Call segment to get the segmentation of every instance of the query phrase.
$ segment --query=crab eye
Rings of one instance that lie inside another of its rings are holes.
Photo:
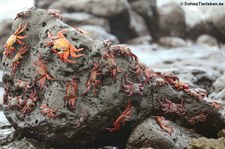
[[[10,64],[8,62],[3,62],[3,67],[6,67]]]

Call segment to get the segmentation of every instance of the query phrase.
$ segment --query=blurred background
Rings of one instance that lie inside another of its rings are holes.
[[[4,50],[3,46],[11,33],[11,27],[17,13],[24,11],[31,7],[35,7],[45,9],[56,9],[61,11],[64,22],[72,26],[87,31],[88,35],[94,39],[105,40],[110,39],[115,44],[127,44],[132,50],[139,57],[140,61],[157,70],[176,73],[183,81],[188,82],[193,85],[199,86],[208,90],[213,97],[219,94],[222,90],[225,95],[225,84],[223,83],[225,80],[224,70],[225,66],[225,14],[225,0],[145,0],[55,0],[0,0],[1,5],[0,8],[0,54],[1,58]],[[218,5],[199,5],[198,2],[216,4]],[[3,94],[2,87],[0,90],[0,98]],[[2,68],[0,74],[0,78],[2,78]]]

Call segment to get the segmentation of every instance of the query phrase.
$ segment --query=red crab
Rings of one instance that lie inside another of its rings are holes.
[[[173,81],[172,84],[177,90],[184,90],[189,89],[189,87],[187,83],[176,80],[177,81]]]
[[[131,96],[135,94],[139,94],[142,95],[142,91],[144,88],[143,84],[138,83],[134,83],[130,81],[127,79],[127,75],[124,76],[123,86],[122,84],[123,90],[127,95],[127,96]]]
[[[58,10],[54,9],[47,9],[48,13],[61,20],[62,20],[62,15],[59,13],[62,13]]]
[[[88,32],[82,29],[76,28],[74,28],[74,29],[82,34],[87,35],[88,35]]]
[[[48,46],[53,46],[52,49],[53,52],[57,54],[60,58],[62,62],[66,62],[74,64],[75,62],[71,60],[68,59],[69,57],[70,56],[74,58],[78,58],[83,56],[86,54],[78,54],[77,56],[76,52],[79,52],[83,50],[83,48],[79,49],[75,48],[66,38],[63,34],[67,32],[68,31],[64,29],[58,32],[57,31],[57,36],[52,36],[52,35],[49,31],[48,33],[48,37],[52,40],[48,42],[47,43]]]
[[[41,77],[36,80],[39,84],[41,89],[43,88],[47,78],[48,81],[49,80],[54,80],[54,78],[49,75],[47,71],[47,68],[44,64],[41,58],[41,55],[39,55],[39,59],[35,62],[36,73]]]
[[[5,50],[4,54],[8,57],[10,55],[11,58],[12,56],[12,52],[16,51],[16,50],[13,46],[17,41],[20,44],[24,44],[21,40],[25,39],[28,35],[22,36],[18,35],[20,34],[26,29],[29,23],[28,24],[28,21],[22,29],[22,24],[20,23],[17,29],[13,34],[13,35],[10,36],[6,42],[5,46],[4,44]]]
[[[18,96],[14,97],[8,96],[9,101],[10,100],[7,106],[7,109],[13,108],[20,109],[22,108],[22,106],[24,103],[23,99],[21,97],[23,96]]]
[[[80,125],[83,125],[86,121],[87,123],[87,120],[89,116],[89,114],[85,111],[86,112],[79,110],[80,112],[79,111],[80,117],[79,118],[75,120],[74,127],[72,128],[78,128],[82,126]]]
[[[130,67],[132,68],[134,73],[138,75],[142,75],[144,73],[144,69],[145,70],[147,66],[145,64],[138,61],[135,65],[135,66]]]
[[[29,84],[32,82],[27,82],[22,80],[17,80],[17,81],[15,84],[14,83],[15,87],[27,90],[28,88],[29,90],[32,86]]]
[[[199,112],[201,113],[196,116],[191,117],[188,121],[191,125],[193,125],[198,122],[204,122],[206,119],[208,115],[209,114],[204,114],[204,112]]]
[[[27,52],[30,47],[31,46],[25,45],[27,46],[22,47],[17,53],[12,60],[12,71],[14,72],[17,68],[20,63],[20,61],[25,53]]]
[[[189,95],[196,98],[199,102],[203,101],[205,96],[206,96],[206,94],[198,92],[194,89],[188,88],[190,89],[185,89],[184,92],[185,92]]]
[[[137,62],[135,66],[133,67],[132,68],[134,73],[138,75],[144,75],[145,76],[145,80],[143,84],[145,84],[149,81],[153,74],[154,73],[153,70],[148,67],[144,64],[140,62]]]
[[[98,75],[100,75],[99,70],[100,72],[99,64],[96,62],[94,62],[94,67],[92,69],[89,79],[86,84],[87,89],[85,91],[83,94],[86,94],[91,88],[92,86],[94,89],[94,93],[95,97],[97,95],[96,91],[96,87],[101,84],[100,80],[97,80]]]
[[[15,18],[13,19],[15,20],[20,17],[25,18],[27,18],[31,15],[29,9],[28,11],[22,12],[17,13]]]
[[[159,100],[158,100],[160,104],[162,110],[166,113],[176,113],[180,115],[181,115],[185,114],[184,107],[183,98],[180,104],[177,104],[172,102],[166,98],[166,103],[163,103]]]
[[[193,90],[203,98],[208,96],[208,94],[207,90],[200,88],[196,88]]]
[[[109,71],[110,73],[111,71],[111,76],[116,77],[117,73],[123,72],[122,71],[117,65],[115,57],[110,53],[109,52],[105,52],[103,55],[103,58],[106,59],[106,64],[105,62],[106,67]]]
[[[166,81],[170,84],[174,84],[174,81],[176,84],[177,80],[179,82],[179,78],[171,73],[162,73],[160,74],[165,80]],[[178,84],[179,84],[180,83],[178,83]]]
[[[103,43],[106,47],[110,47],[112,45],[112,41],[108,39],[107,39],[103,41]]]
[[[75,108],[75,103],[77,98],[78,92],[78,83],[77,79],[73,78],[72,81],[66,81],[66,94],[64,98],[64,102],[66,102],[66,99],[70,99],[69,101],[69,105],[71,108]]]
[[[59,116],[57,114],[56,116],[57,109],[53,109],[49,107],[46,103],[42,103],[40,107],[41,111],[41,112],[43,115],[47,115],[48,118],[55,118]]]
[[[129,48],[125,45],[112,45],[110,48],[111,51],[124,56],[130,57],[135,60],[138,61],[138,57],[133,53],[132,53],[130,48]]]
[[[218,110],[222,108],[221,104],[217,103],[216,101],[212,101],[211,103],[210,101],[210,105],[216,110]]]
[[[164,117],[160,116],[155,116],[156,121],[160,127],[162,129],[169,133],[171,136],[171,133],[175,132],[174,131],[172,127],[173,126],[170,126],[168,121],[166,121]]]
[[[26,113],[33,111],[35,109],[33,109],[35,105],[35,103],[38,99],[38,97],[36,91],[32,91],[32,93],[30,95],[29,100],[28,98],[25,102],[25,104],[22,110],[20,111],[25,114]]]
[[[130,102],[131,101],[129,101],[127,106],[123,113],[117,118],[113,125],[115,126],[112,128],[106,128],[106,130],[112,131],[116,131],[120,129],[122,124],[123,125],[124,125],[126,121],[130,118],[132,110],[132,108],[131,110],[132,106]]]
[[[159,87],[165,85],[167,83],[163,78],[159,77],[154,77],[154,81],[155,81],[157,87]]]

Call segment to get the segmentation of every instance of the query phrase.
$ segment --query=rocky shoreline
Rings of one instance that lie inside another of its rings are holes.
[[[189,34],[195,26],[187,32],[187,23],[184,18],[185,12],[180,6],[174,3],[165,5],[158,9],[154,0],[128,1],[119,0],[106,2],[96,0],[92,2],[88,0],[81,2],[75,1],[65,4],[61,1],[50,3],[39,0],[35,5],[40,8],[50,8],[48,11],[40,9],[32,8],[25,12],[19,13],[13,24],[12,33],[17,29],[20,23],[24,26],[28,21],[29,23],[20,36],[30,36],[23,40],[29,47],[18,65],[12,69],[13,62],[11,56],[3,55],[3,81],[5,92],[2,109],[8,121],[0,122],[1,134],[1,147],[6,148],[66,148],[131,148],[182,148],[199,149],[208,147],[217,148],[224,147],[225,112],[224,75],[225,58],[222,37],[224,36],[221,30],[223,26],[219,25],[214,27],[221,31],[212,33],[204,30],[197,35]],[[81,56],[76,58],[71,57],[71,50],[67,58],[60,50],[61,46],[57,44],[61,30],[64,38],[81,51],[76,54]],[[18,50],[25,47],[17,42],[14,47]],[[20,80],[25,81],[27,85],[20,88]],[[55,9],[59,9],[62,13],[62,20],[66,22],[61,22],[60,14]],[[5,42],[10,35],[5,34],[0,36],[5,38]],[[169,17],[178,19],[170,22]],[[159,20],[155,22],[148,23],[149,20]],[[109,3],[117,8],[108,7]],[[224,16],[222,11],[218,17]],[[127,46],[118,43],[128,43]],[[118,22],[124,18],[122,23]],[[201,36],[199,34],[209,34]],[[55,47],[55,51],[50,49]],[[44,69],[44,73],[39,69]],[[209,25],[207,29],[211,30]]]

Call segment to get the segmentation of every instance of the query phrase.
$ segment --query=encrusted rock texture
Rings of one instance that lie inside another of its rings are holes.
[[[187,147],[187,142],[183,143],[182,136],[189,139],[193,138],[197,138],[202,135],[208,137],[216,136],[217,132],[225,127],[225,113],[223,108],[217,103],[207,99],[207,94],[204,89],[196,88],[184,83],[172,74],[157,72],[139,62],[137,57],[133,54],[131,50],[124,45],[111,45],[110,41],[102,41],[92,39],[81,30],[73,28],[62,22],[59,16],[44,10],[32,8],[16,19],[13,24],[12,29],[12,35],[17,29],[21,22],[22,27],[26,26],[25,30],[18,35],[27,37],[21,40],[24,44],[17,41],[13,44],[15,51],[10,51],[12,56],[5,51],[3,58],[3,67],[4,73],[3,80],[5,92],[4,99],[4,114],[15,129],[19,133],[23,136],[41,141],[51,146],[62,148],[95,147],[110,145],[118,146],[124,149],[130,133],[136,125],[144,120],[150,124],[147,125],[157,125],[160,131],[153,130],[155,134],[160,134],[166,137],[163,142],[170,142],[175,149],[180,143]],[[24,48],[27,49],[17,61],[14,59],[19,50]],[[80,52],[68,51],[74,45]],[[194,132],[180,127],[192,128],[196,131]],[[81,56],[77,58],[72,57],[73,53]],[[62,38],[70,42],[60,42]],[[168,138],[172,136],[176,143]],[[138,137],[134,133],[132,138]]]

